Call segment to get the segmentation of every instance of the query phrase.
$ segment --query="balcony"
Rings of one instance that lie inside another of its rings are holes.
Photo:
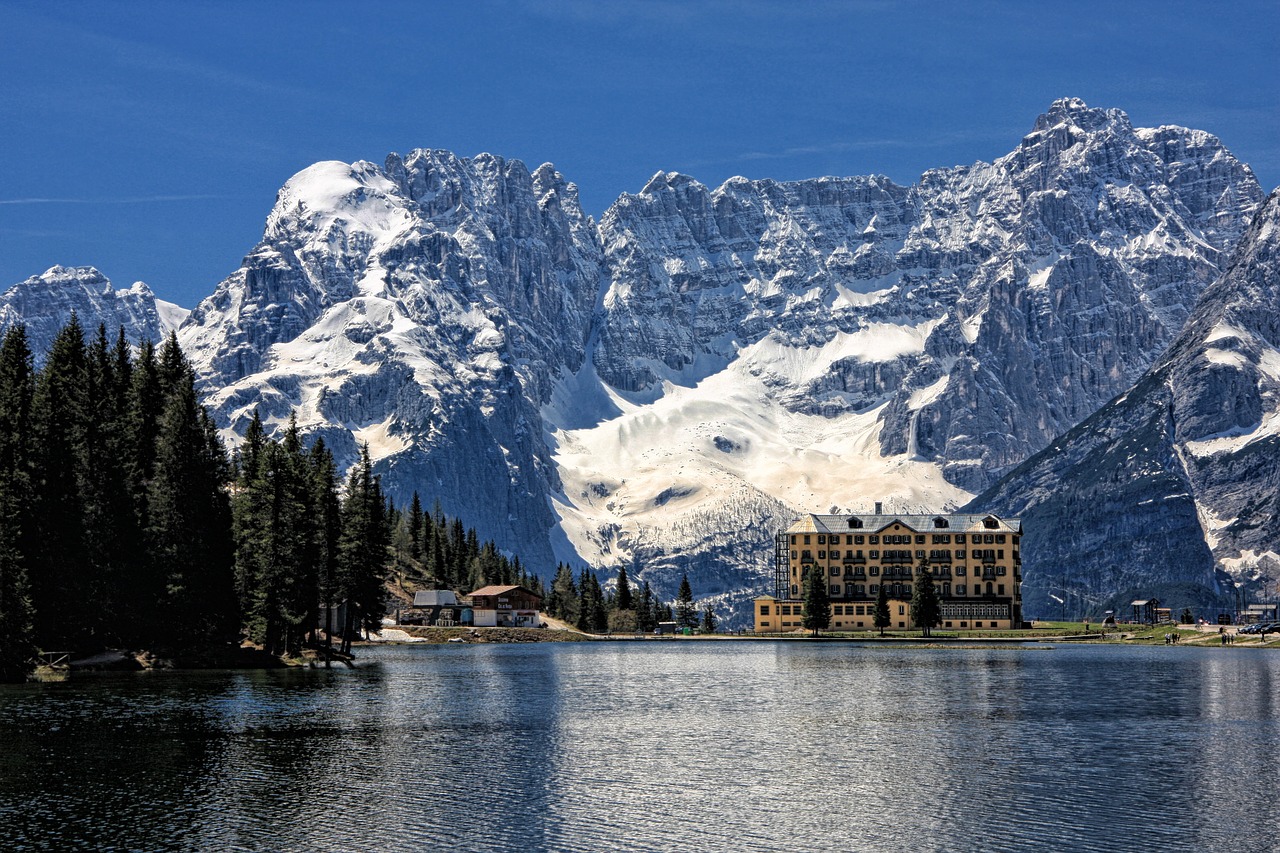
[[[866,564],[866,558],[859,556],[845,556],[842,561],[846,564]]]
[[[859,569],[855,571],[844,571],[843,578],[847,580],[851,579],[858,580],[864,580],[867,578],[867,574],[865,570]]]

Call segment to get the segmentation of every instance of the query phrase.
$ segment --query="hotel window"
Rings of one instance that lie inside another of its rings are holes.
[[[811,539],[810,535],[804,535],[804,544],[808,545],[809,544]]]
[[[826,554],[825,550],[819,550],[818,553],[818,559],[822,560],[826,558]]]
[[[1005,594],[1005,585],[999,583],[997,593],[1002,596]]]
[[[860,545],[864,544],[864,536],[860,535],[854,536],[854,544]]]
[[[955,569],[955,574],[962,577],[966,575],[966,567],[962,566],[957,566]]]
[[[958,559],[966,559],[966,549],[955,549],[955,557]]]
[[[925,544],[925,535],[915,535],[915,544]]]
[[[760,616],[766,616],[770,615],[770,605],[761,605],[760,610]]]
[[[880,554],[879,550],[874,550],[870,550],[869,555],[871,559],[879,559]]]
[[[837,549],[830,552],[831,559],[839,559],[840,553]]]
[[[770,627],[770,622],[768,621],[763,621],[762,620],[761,625],[762,628],[766,628]]]
[[[879,535],[871,535],[867,538],[869,538],[869,544],[879,544]]]
[[[899,607],[899,615],[904,615],[905,613],[905,605],[900,604]]]
[[[830,570],[830,575],[834,577],[839,575],[840,571],[839,567],[833,566]],[[833,558],[837,555],[833,552]]]
[[[870,587],[871,594],[878,594],[879,590],[879,584],[871,584]]]
[[[1006,534],[995,534],[995,540],[996,544],[1004,544],[1006,539]]]
[[[798,556],[798,551],[793,549],[791,552],[791,559],[795,560]]]
[[[958,596],[962,596],[966,594],[966,586],[963,584],[958,584],[955,588],[955,594]]]
[[[854,537],[851,535],[846,535],[845,540],[845,545],[850,545],[854,544]]]
[[[835,584],[830,586],[830,594],[834,596],[840,594],[840,586]]]
[[[798,593],[798,586],[795,584],[791,584],[791,594],[794,598]]]
[[[1006,574],[1007,570],[1005,566],[997,566],[996,571],[997,575],[1001,575],[1002,576]]]
[[[956,544],[965,544],[966,540],[965,534],[956,534],[955,539]]]
[[[877,576],[880,574],[880,570],[878,566],[872,566],[868,568],[868,573],[873,576]]]

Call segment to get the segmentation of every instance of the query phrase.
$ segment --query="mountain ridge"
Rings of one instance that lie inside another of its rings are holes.
[[[255,408],[276,428],[297,412],[300,425],[349,460],[364,440],[397,501],[416,491],[538,565],[563,560],[628,570],[668,592],[687,570],[699,591],[737,607],[765,583],[771,533],[793,514],[880,500],[940,510],[965,503],[1136,382],[1178,333],[1263,198],[1250,170],[1209,133],[1175,127],[1133,128],[1124,113],[1061,98],[1009,154],[988,163],[927,171],[909,187],[875,175],[782,182],[732,178],[712,190],[687,175],[659,170],[638,193],[625,193],[596,221],[582,212],[574,185],[547,163],[535,169],[487,153],[467,159],[436,148],[389,155],[383,165],[326,161],[304,169],[283,185],[257,244],[178,331],[227,438],[234,441]]]

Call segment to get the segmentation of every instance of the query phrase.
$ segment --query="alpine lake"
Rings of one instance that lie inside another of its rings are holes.
[[[1234,648],[1038,645],[917,647],[879,643],[673,640],[638,642],[414,645],[362,648],[358,668],[79,674],[69,682],[0,687],[0,847],[5,850],[560,851],[664,850],[743,851],[1270,851],[1280,847],[1280,655]]]

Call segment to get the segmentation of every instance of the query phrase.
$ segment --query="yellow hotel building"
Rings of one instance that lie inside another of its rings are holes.
[[[891,630],[912,628],[910,609],[914,580],[925,562],[939,596],[943,629],[1004,629],[1021,627],[1021,520],[969,514],[918,515],[882,514],[880,503],[871,515],[805,515],[776,537],[775,593],[754,600],[754,629],[761,634],[802,629],[804,588],[810,571],[821,571],[828,577],[832,616],[829,630],[873,629],[875,604],[881,585],[887,586]]]

